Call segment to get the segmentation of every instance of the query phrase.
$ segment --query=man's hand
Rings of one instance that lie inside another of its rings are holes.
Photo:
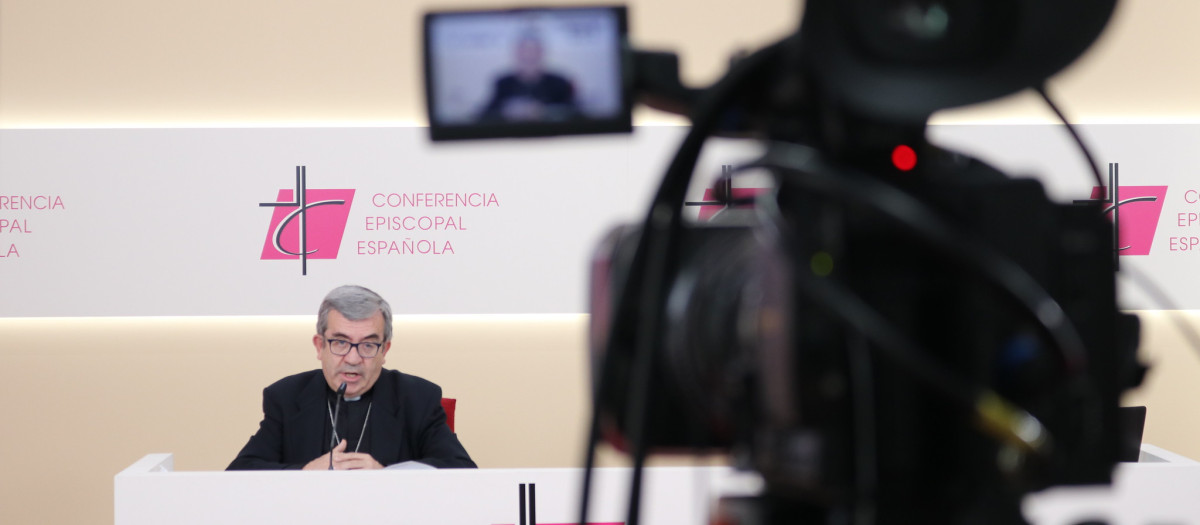
[[[545,116],[545,104],[529,97],[521,97],[507,101],[500,110],[505,119],[512,121],[533,121],[542,120]]]
[[[348,444],[346,440],[342,440],[331,452],[318,457],[307,464],[302,470],[328,470],[330,463],[329,455],[333,453],[333,470],[383,469],[383,466],[368,453],[349,453],[345,452]]]
[[[343,439],[331,452],[322,455],[311,461],[303,467],[303,470],[329,470],[330,464],[330,454],[343,452],[347,446],[347,441]],[[334,469],[338,469],[335,462]]]
[[[382,469],[384,467],[368,453],[334,453],[334,470]]]

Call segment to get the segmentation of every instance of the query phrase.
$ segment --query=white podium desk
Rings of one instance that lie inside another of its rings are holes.
[[[581,469],[524,469],[337,471],[173,472],[172,454],[150,454],[115,476],[115,525],[205,524],[325,523],[477,525],[577,524]],[[1113,524],[1200,525],[1200,463],[1145,444],[1141,463],[1122,464],[1115,470],[1113,487],[1055,488],[1028,497],[1022,507],[1028,519],[1036,525],[1072,525],[1088,519],[1101,519]],[[710,504],[719,494],[754,492],[758,479],[721,467],[647,468],[643,488],[642,522],[648,525],[707,525]],[[629,468],[604,468],[595,470],[589,525],[619,525],[625,521]]]
[[[172,454],[150,454],[115,476],[115,525],[268,524],[327,524],[518,525],[578,523],[578,503],[582,469],[458,469],[436,470],[172,472]],[[647,468],[643,485],[642,520],[648,525],[705,525],[708,502],[719,486],[738,476],[725,467]],[[602,468],[594,470],[590,524],[618,525],[626,520],[629,468]],[[522,521],[522,498],[526,517]]]

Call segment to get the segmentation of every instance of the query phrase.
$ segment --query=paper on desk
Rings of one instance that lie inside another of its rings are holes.
[[[411,460],[390,465],[384,468],[386,469],[403,470],[419,470],[436,469],[433,466],[416,461]]]

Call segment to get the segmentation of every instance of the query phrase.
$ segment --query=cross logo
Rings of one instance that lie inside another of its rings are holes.
[[[262,249],[260,260],[297,259],[301,261],[302,275],[307,275],[307,263],[309,259],[336,259],[344,233],[355,190],[351,189],[308,189],[306,183],[306,166],[297,166],[295,190],[280,189],[275,202],[258,203],[260,207],[270,207],[274,209]]]

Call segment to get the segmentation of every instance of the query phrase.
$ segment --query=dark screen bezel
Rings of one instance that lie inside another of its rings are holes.
[[[629,72],[629,55],[627,10],[625,6],[605,5],[554,7],[535,7],[495,10],[457,10],[430,12],[425,14],[423,20],[423,45],[425,104],[431,139],[435,141],[464,140],[494,138],[517,138],[588,134],[627,133],[632,132],[631,76]],[[618,23],[620,100],[621,109],[616,117],[609,119],[591,119],[549,123],[478,123],[455,125],[439,124],[435,118],[435,97],[431,42],[431,24],[437,17],[491,14],[515,14],[532,12],[577,11],[582,10],[610,10],[616,15]]]

